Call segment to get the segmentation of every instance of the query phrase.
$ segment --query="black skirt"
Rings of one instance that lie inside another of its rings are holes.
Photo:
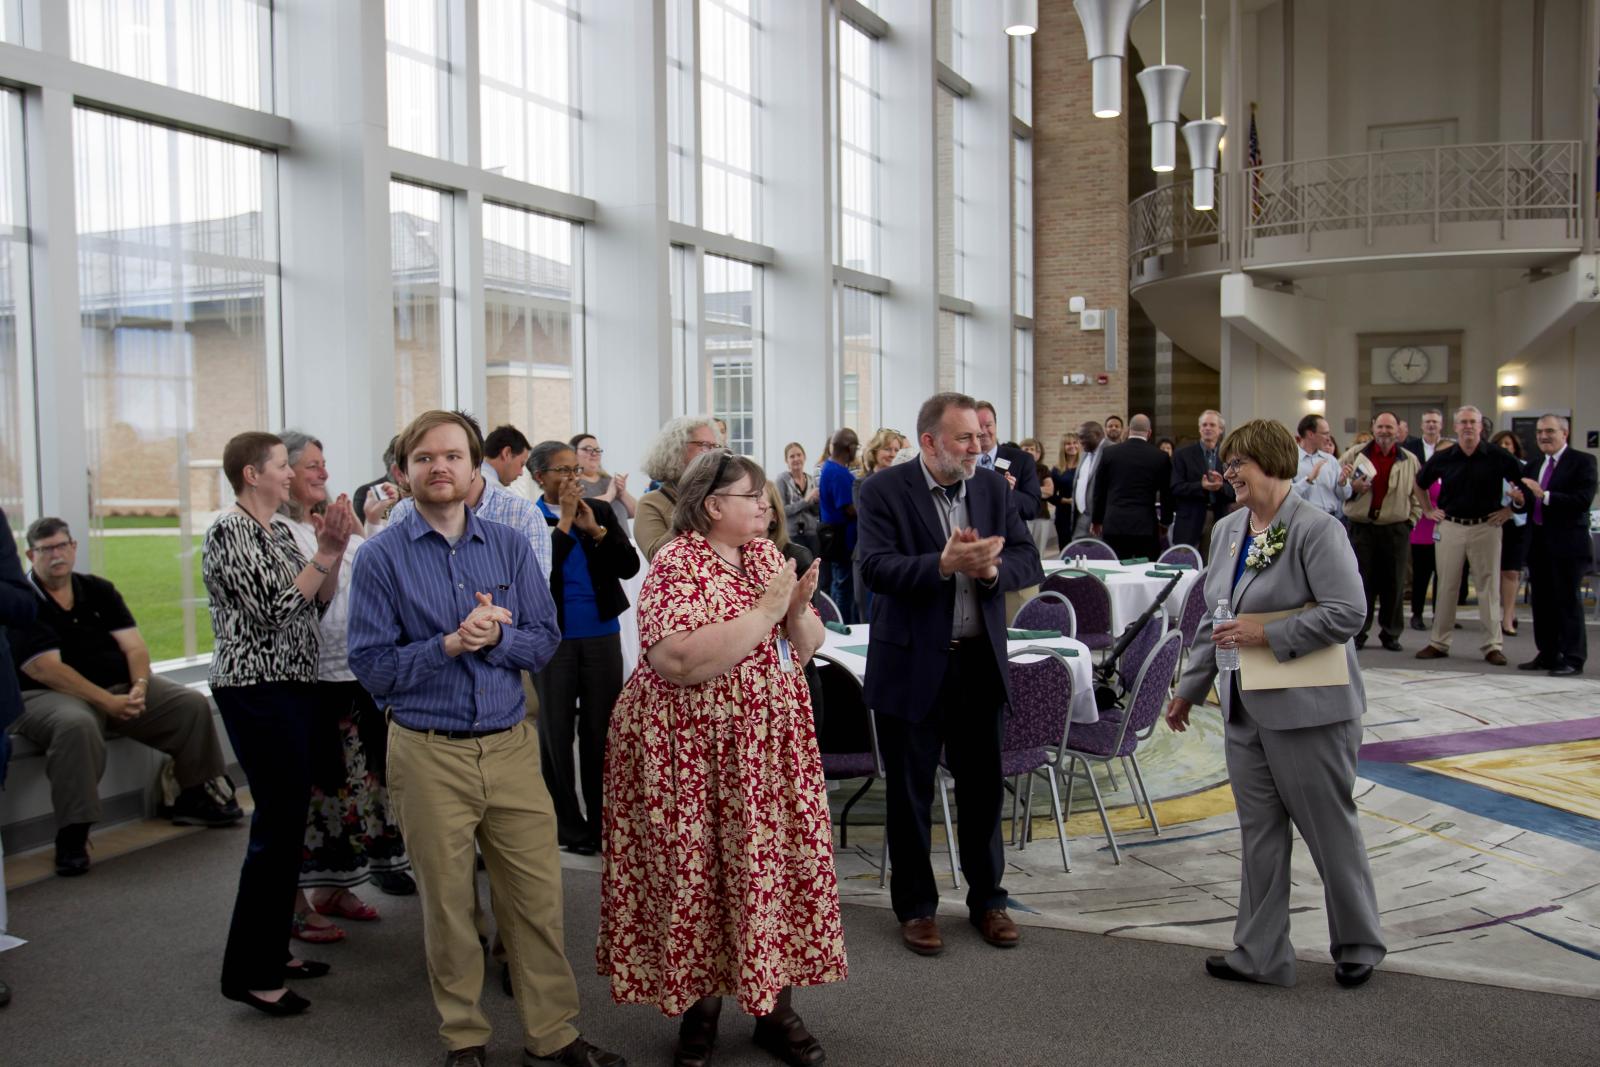
[[[1508,521],[1502,528],[1502,543],[1500,559],[1500,571],[1520,571],[1525,567],[1529,540],[1529,527],[1525,525],[1520,526]]]

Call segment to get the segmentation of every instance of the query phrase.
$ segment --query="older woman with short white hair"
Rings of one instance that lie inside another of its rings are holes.
[[[634,540],[647,561],[651,559],[673,537],[672,516],[677,497],[677,484],[687,467],[698,457],[721,447],[715,422],[708,416],[694,415],[675,418],[664,425],[651,445],[642,463],[643,470],[658,486],[639,498],[634,524]]]

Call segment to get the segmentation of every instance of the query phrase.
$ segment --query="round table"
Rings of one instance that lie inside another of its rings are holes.
[[[1154,577],[1146,573],[1155,568],[1153,564],[1126,565],[1118,563],[1090,561],[1087,569],[1101,577],[1107,587],[1112,603],[1112,633],[1117,636],[1146,609],[1170,579],[1165,577]],[[1201,572],[1192,569],[1183,571],[1179,582],[1163,603],[1163,608],[1170,620],[1176,620],[1181,613],[1184,600]],[[1045,561],[1043,567],[1046,577],[1074,572],[1062,561]]]
[[[1066,663],[1072,678],[1072,695],[1070,703],[1070,721],[1074,723],[1094,723],[1099,718],[1093,692],[1093,662],[1090,651],[1082,643],[1070,638],[1061,637],[1029,640],[1012,640],[1007,642],[1008,656],[1021,650],[1041,647],[1067,652]],[[828,629],[821,652],[864,681],[867,665],[870,626],[866,624],[852,624],[849,634],[840,634]],[[1034,662],[1040,657],[1019,657],[1019,662]]]

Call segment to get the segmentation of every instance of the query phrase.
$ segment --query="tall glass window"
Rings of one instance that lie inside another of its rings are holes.
[[[578,22],[572,3],[562,0],[479,0],[479,53],[481,96],[482,161],[484,169],[538,185],[574,193],[579,189],[578,58]]]
[[[965,378],[965,360],[964,341],[966,316],[955,312],[942,309],[939,313],[938,380],[940,390],[960,390],[964,388]]]
[[[695,350],[695,317],[692,312],[695,282],[694,275],[694,249],[688,246],[674,245],[669,248],[669,299],[671,319],[671,342],[675,380],[674,401],[674,416],[701,412],[702,408],[696,400],[692,386],[697,369],[690,356]]]
[[[1034,436],[1034,391],[1035,387],[1033,334],[1031,330],[1016,328],[1013,332],[1013,433],[1017,439]]]
[[[564,220],[498,204],[483,205],[483,265],[486,326],[487,428],[509,422],[533,440],[569,437],[581,421],[575,384],[581,366],[582,336],[581,263],[581,228]]]
[[[448,42],[449,15],[444,0],[386,0],[387,80],[389,144],[401,149],[440,158],[451,157],[449,129],[451,74]]]
[[[838,28],[838,166],[839,260],[844,266],[870,273],[878,272],[879,225],[878,220],[878,167],[877,144],[878,99],[876,72],[877,45],[873,38],[842,18]]]
[[[1033,317],[1033,266],[1034,252],[1033,227],[1033,178],[1032,147],[1030,139],[1015,137],[1013,141],[1013,306],[1015,314]]]
[[[963,0],[935,0],[936,59],[958,72],[962,69],[962,53],[963,37],[962,32]]]
[[[454,353],[455,293],[453,263],[454,240],[451,196],[445,193],[401,182],[390,182],[390,209],[395,355],[395,417],[398,430],[420,412],[445,406],[447,396],[454,395],[448,384],[455,372]]]
[[[273,104],[271,88],[271,0],[71,0],[71,56],[76,61],[248,108],[270,111]]]
[[[0,503],[10,524],[20,531],[32,517],[27,482],[34,455],[33,381],[28,244],[20,93],[0,89]]]
[[[1032,34],[1011,37],[1012,65],[1012,115],[1023,123],[1032,125]]]
[[[881,373],[881,299],[878,294],[850,287],[840,287],[840,425],[858,428],[877,425],[881,420],[881,406],[879,400]]]
[[[257,149],[80,108],[74,116],[78,250],[86,420],[90,440],[91,568],[118,583],[157,660],[209,651],[212,641],[199,572],[199,541],[211,519],[233,499],[220,465],[223,445],[243,428],[273,428],[266,380],[279,364],[276,329],[279,311],[273,156]]]
[[[22,44],[20,0],[0,0],[0,40],[7,43]]]
[[[668,0],[666,6],[667,104],[668,144],[669,214],[672,221],[698,227],[699,220],[695,158],[695,139],[694,36],[696,0]]]
[[[703,225],[707,230],[753,241],[760,240],[759,101],[754,0],[700,0],[700,26]]]
[[[704,353],[703,378],[706,388],[705,410],[728,423],[728,447],[740,455],[755,455],[760,443],[759,434],[760,358],[761,354],[759,268],[745,262],[709,254],[704,257]]]
[[[942,85],[936,92],[936,128],[938,279],[940,293],[952,296],[963,296],[962,227],[962,148],[961,133],[962,101]]]

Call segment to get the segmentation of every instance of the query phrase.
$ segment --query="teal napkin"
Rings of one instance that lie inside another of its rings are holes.
[[[1008,640],[1018,641],[1050,639],[1060,639],[1063,635],[1059,630],[1051,629],[1007,629]]]
[[[1120,560],[1121,565],[1130,565],[1148,564],[1150,561],[1148,557],[1135,557]]]
[[[861,645],[859,646],[841,646],[838,651],[866,658],[869,653],[869,645]]]
[[[1155,566],[1159,568],[1173,570],[1191,570],[1195,569],[1195,565],[1191,562],[1181,561],[1170,561],[1166,562],[1158,562]]]
[[[824,623],[826,630],[843,635],[849,635],[851,631],[849,626],[839,622],[833,621],[828,621]]]

